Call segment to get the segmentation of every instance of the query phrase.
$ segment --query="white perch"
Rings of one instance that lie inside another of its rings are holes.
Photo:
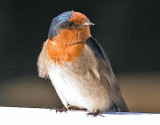
[[[94,125],[92,124],[99,125],[146,125],[160,125],[160,114],[144,113],[138,113],[114,112],[107,112],[104,114],[102,115],[105,117],[99,116],[95,117],[86,115],[87,112],[81,111],[69,111],[65,113],[56,113],[55,110],[46,109],[40,108],[30,108],[12,107],[0,107],[0,125],[59,125],[63,124],[68,125]]]

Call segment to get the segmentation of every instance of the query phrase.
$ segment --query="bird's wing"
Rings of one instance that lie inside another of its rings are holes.
[[[49,58],[48,51],[47,53],[47,48],[48,40],[46,40],[43,45],[43,47],[38,58],[38,62],[37,63],[39,76],[43,78],[49,78],[48,75],[48,70],[51,64],[51,62]]]
[[[121,92],[118,84],[117,83],[116,79],[112,70],[112,68],[110,64],[109,60],[103,49],[97,41],[97,40],[92,37],[91,37],[87,39],[86,43],[92,50],[97,60],[98,66],[98,71],[100,75],[100,81],[105,87],[106,88],[109,95],[114,102],[117,107],[118,107],[120,111],[124,111],[125,112],[129,111],[129,110],[121,94]]]

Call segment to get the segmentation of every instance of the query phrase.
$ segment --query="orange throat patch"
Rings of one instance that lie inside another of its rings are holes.
[[[50,57],[55,63],[55,64],[57,63],[61,65],[63,61],[65,62],[69,62],[74,61],[75,58],[80,56],[83,48],[84,48],[84,44],[83,42],[71,45],[63,45],[59,44],[54,41],[50,40],[48,40],[48,53]]]
[[[73,30],[66,29],[60,30],[57,36],[56,36],[52,39],[48,39],[48,43],[47,50],[48,48],[48,53],[50,57],[55,63],[62,64],[63,60],[65,62],[70,62],[75,60],[75,58],[80,57],[82,50],[84,47],[85,42],[91,35],[90,36],[90,31],[89,26],[87,26],[80,29],[71,29]]]

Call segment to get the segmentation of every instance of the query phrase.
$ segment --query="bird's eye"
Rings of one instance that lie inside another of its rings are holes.
[[[70,29],[78,27],[78,25],[73,22],[67,22],[69,23],[64,23],[66,24],[62,25],[62,28],[66,28]]]
[[[69,22],[67,26],[69,27],[67,28],[73,28],[74,24],[73,22]]]

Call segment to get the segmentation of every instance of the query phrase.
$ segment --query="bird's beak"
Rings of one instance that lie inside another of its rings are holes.
[[[82,25],[80,26],[82,27],[87,26],[96,25],[94,23],[90,22],[86,22]]]

